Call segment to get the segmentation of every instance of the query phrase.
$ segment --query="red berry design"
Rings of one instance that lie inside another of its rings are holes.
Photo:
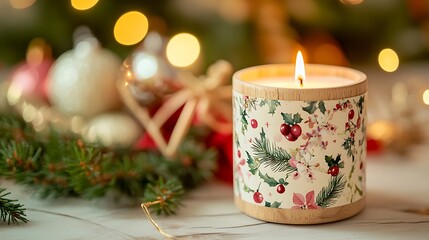
[[[297,138],[301,135],[302,131],[301,127],[297,124],[296,124],[292,126],[291,130],[291,134],[296,138]]]
[[[258,127],[258,123],[256,119],[251,119],[251,127],[253,128],[257,128]]]
[[[293,142],[297,140],[297,137],[293,136],[291,133],[286,136],[285,137],[286,139]]]
[[[353,119],[355,114],[353,109],[351,109],[348,113],[348,118],[349,120]]]
[[[284,136],[286,136],[290,134],[291,130],[291,129],[290,125],[289,125],[285,123],[283,123],[282,125],[281,123],[280,130],[281,134]]]
[[[263,195],[258,191],[256,191],[253,195],[253,199],[256,203],[260,204],[258,203],[262,203],[263,199]]]
[[[361,126],[361,117],[359,116],[357,120],[356,127],[359,129]]]
[[[276,191],[277,189],[277,192],[281,194],[285,192],[285,186],[282,184],[280,184],[278,185]]]
[[[237,153],[238,158],[241,158],[241,151],[239,149]]]
[[[330,174],[332,176],[337,176],[339,173],[339,166],[335,165],[331,167],[328,169],[328,174]]]
[[[363,162],[361,162],[360,165],[360,169],[363,169]]]
[[[336,104],[335,110],[336,109],[337,110],[341,110],[341,105],[340,104]]]

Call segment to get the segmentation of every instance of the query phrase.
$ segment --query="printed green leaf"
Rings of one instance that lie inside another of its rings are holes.
[[[246,151],[247,157],[247,163],[249,167],[249,172],[250,172],[254,175],[255,175],[257,170],[258,170],[259,166],[254,160],[250,154]]]
[[[271,204],[271,208],[279,208],[281,204],[281,202],[278,202],[276,201]]]
[[[272,177],[271,177],[267,174],[262,174],[259,170],[259,177],[264,180],[264,182],[268,184],[270,187],[274,187],[278,185],[280,183],[278,182]]]
[[[309,101],[309,103],[308,101],[309,105],[305,107],[302,107],[303,110],[310,114],[313,114],[317,109],[317,105],[316,107],[317,101]]]
[[[323,101],[319,101],[318,106],[319,109],[322,114],[325,114],[326,110],[325,105]]]
[[[267,201],[265,201],[265,207],[278,208],[280,207],[281,203],[281,202],[274,201],[276,202],[271,203]]]
[[[363,110],[364,98],[364,96],[360,96],[359,101],[358,99],[357,105],[359,109],[359,113],[362,114]]]
[[[330,156],[325,155],[325,161],[328,165],[328,167],[331,167],[335,165],[334,162],[334,158],[333,160],[332,155]]]
[[[299,113],[295,113],[297,114],[294,114],[293,118],[294,124],[300,123],[303,119],[301,117]]]
[[[278,106],[280,106],[280,101],[276,100],[271,100],[269,101],[265,100],[265,101],[268,106],[268,112],[269,114],[273,114],[275,113]]]
[[[285,182],[284,178],[280,178],[278,182],[281,184],[284,184]]]
[[[285,123],[291,125],[295,124],[293,122],[293,118],[291,114],[287,113],[281,113],[282,116]]]
[[[295,113],[292,117],[292,114],[288,113],[281,113],[282,116],[285,123],[292,126],[293,125],[299,123],[303,120],[300,115],[299,113]]]
[[[249,193],[254,193],[255,191],[247,186],[247,185],[243,183],[244,184],[243,189],[244,192]]]

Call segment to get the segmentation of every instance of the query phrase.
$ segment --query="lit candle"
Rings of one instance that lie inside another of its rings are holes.
[[[234,185],[235,201],[240,210],[253,217],[268,221],[292,224],[311,224],[335,221],[353,216],[363,209],[365,196],[365,169],[366,147],[365,129],[367,80],[364,74],[356,70],[336,66],[304,64],[301,53],[298,53],[296,65],[276,64],[251,67],[236,72],[233,77],[234,154]]]

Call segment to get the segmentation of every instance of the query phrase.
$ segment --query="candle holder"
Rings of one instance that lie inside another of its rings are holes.
[[[294,75],[294,65],[267,65],[248,68],[236,72],[233,77],[234,173],[234,187],[235,203],[241,211],[252,217],[271,222],[290,224],[315,224],[336,221],[350,217],[361,211],[365,204],[366,114],[367,80],[364,74],[356,70],[342,67],[306,64],[307,75],[334,80],[328,82],[337,84],[307,87],[281,87],[283,83],[273,84],[263,84],[274,79],[289,78]],[[342,83],[342,79],[348,83]]]

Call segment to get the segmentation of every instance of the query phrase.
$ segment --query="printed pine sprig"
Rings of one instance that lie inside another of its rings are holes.
[[[16,200],[9,199],[7,196],[11,193],[10,192],[6,192],[6,188],[0,188],[0,218],[3,222],[7,222],[8,225],[12,223],[17,225],[20,221],[24,223],[28,223],[28,219],[26,217],[25,210],[26,210],[22,204],[21,204]]]
[[[273,143],[266,139],[265,133],[263,127],[260,134],[260,138],[255,138],[252,145],[253,154],[253,158],[257,158],[261,165],[262,164],[271,168],[271,170],[277,172],[281,172],[285,171],[289,173],[297,170],[288,163],[291,157],[289,153],[285,150],[277,146]]]
[[[336,200],[340,197],[346,185],[346,181],[343,174],[340,174],[334,177],[331,177],[331,181],[329,182],[328,186],[322,188],[322,189],[318,194],[316,198],[316,202],[319,207],[325,208],[335,204]]]

